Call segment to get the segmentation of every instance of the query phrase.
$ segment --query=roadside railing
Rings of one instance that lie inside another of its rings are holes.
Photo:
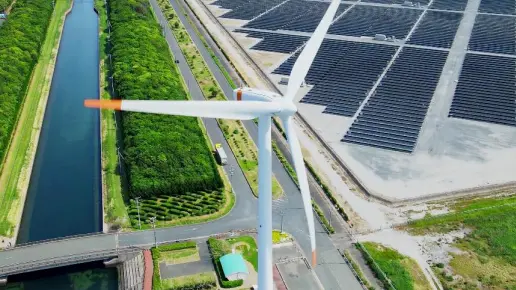
[[[141,248],[131,246],[118,248],[108,249],[87,252],[80,254],[71,254],[43,260],[37,260],[37,259],[20,263],[21,262],[14,262],[4,266],[0,266],[0,276],[4,276],[41,270],[78,263],[79,262],[89,262],[96,261],[112,257],[116,257],[121,253],[125,253],[142,250]]]

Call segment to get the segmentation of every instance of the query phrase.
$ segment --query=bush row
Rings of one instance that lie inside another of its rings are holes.
[[[316,180],[317,182],[321,187],[326,195],[337,209],[339,213],[344,219],[345,221],[349,221],[349,217],[348,216],[340,205],[337,200],[329,189],[327,185],[323,183],[323,182],[314,169],[309,163],[305,161],[305,164],[309,171]],[[276,126],[276,127],[280,132],[284,138],[287,138],[286,135],[278,121],[274,118],[273,117],[273,121]],[[297,177],[293,178],[297,184]],[[287,169],[290,174],[290,170]]]
[[[153,262],[153,274],[152,289],[155,290],[159,290],[163,289],[161,281],[159,266],[159,262],[161,255],[160,256],[160,251],[156,248],[152,248],[151,251]]]
[[[310,173],[313,175],[316,181],[321,187],[324,192],[329,199],[336,208],[339,213],[343,218],[345,221],[349,221],[349,217],[348,216],[344,210],[340,205],[337,200],[327,186],[322,181],[313,168],[309,163],[305,161],[305,164]]]
[[[205,137],[196,118],[134,113],[122,113],[122,123],[124,154],[129,180],[130,196],[148,197],[222,188],[223,184],[211,152],[206,143]],[[161,29],[151,11],[149,2],[145,0],[109,0],[109,18],[112,26],[111,35],[114,79],[117,96],[122,99],[171,100],[186,100],[187,96],[182,86],[180,77],[175,68],[166,42],[161,33]]]
[[[190,277],[186,281],[180,282],[174,282],[169,286],[167,290],[205,290],[216,289],[217,284],[215,279],[212,274],[208,275],[202,274],[197,274]]]
[[[312,201],[312,205],[316,213],[319,217],[328,233],[333,234],[335,233],[335,229],[332,227],[319,206],[313,199]]]
[[[180,242],[169,244],[161,245],[157,248],[161,251],[170,251],[186,249],[192,248],[196,248],[197,244],[193,241],[187,241],[185,242]]]
[[[213,238],[209,238],[208,241],[209,248],[212,255],[212,261],[218,277],[219,283],[222,288],[230,288],[239,287],[243,285],[243,281],[242,279],[231,281],[227,280],[224,275],[220,261],[220,257],[225,255],[231,253],[231,245],[227,242],[223,240],[218,240]]]
[[[38,59],[41,47],[45,39],[47,29],[53,9],[51,1],[45,0],[18,0],[7,21],[0,28],[0,139],[0,164],[3,159],[20,109],[24,99],[28,83],[33,69]]]

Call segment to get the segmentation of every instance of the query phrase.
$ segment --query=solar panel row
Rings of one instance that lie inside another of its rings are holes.
[[[380,83],[373,95],[369,100],[342,140],[346,142],[393,150],[411,153],[414,148],[423,122],[447,56],[447,52],[435,50],[428,50],[405,47]]]
[[[310,1],[298,0],[292,0],[284,4],[258,18],[248,23],[243,27],[252,28],[274,30],[281,29],[308,32],[313,32],[319,23],[326,11],[329,5],[329,2]],[[341,13],[350,5],[341,4],[335,16],[342,14]]]
[[[330,28],[328,33],[332,34],[354,36],[373,36],[376,34],[383,34],[389,36],[394,36],[399,39],[405,38],[421,14],[423,10],[415,9],[391,8],[372,6],[356,5],[341,18],[334,23]]]
[[[454,1],[448,0],[434,0],[429,8],[433,9],[448,10],[460,11],[464,11],[468,2],[468,0],[452,0]]]
[[[455,94],[453,100],[449,116],[454,117],[499,124],[516,126],[516,86],[515,82],[516,74],[516,60],[513,58],[473,54],[468,53],[464,62]]]
[[[488,13],[503,14],[507,14],[512,15],[516,14],[516,1],[512,0],[481,0],[479,8],[480,13],[481,12]]]
[[[222,8],[227,9],[233,9],[219,17],[226,18],[246,20],[250,20],[256,17],[270,9],[275,6],[285,1],[286,0],[261,0],[257,1],[253,0],[218,0],[211,4],[216,5]]]
[[[246,33],[248,37],[264,39],[250,48],[250,49],[266,51],[273,52],[286,53],[290,53],[294,52],[297,48],[304,44],[308,39],[308,37],[302,36],[283,34],[265,32],[244,30],[240,29],[236,29],[234,32],[242,33]]]
[[[427,11],[422,20],[418,25],[415,31],[411,36],[409,40],[409,44],[413,44],[436,47],[450,48],[452,44],[459,25],[463,15],[462,13],[430,11]]]
[[[475,51],[508,54],[514,54],[516,51],[516,17],[508,16],[489,15],[479,14],[476,19],[469,44],[469,49]]]
[[[306,78],[307,83],[315,86],[300,102],[325,106],[325,112],[349,117],[353,115],[365,98],[372,87],[387,65],[396,51],[396,47],[367,43],[361,43],[333,40],[325,40]],[[284,63],[272,73],[278,74],[289,75],[297,55]]]

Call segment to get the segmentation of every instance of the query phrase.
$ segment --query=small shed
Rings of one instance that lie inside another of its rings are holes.
[[[241,254],[232,253],[221,257],[220,261],[224,275],[229,281],[238,280],[240,279],[245,280],[249,273],[244,259]]]

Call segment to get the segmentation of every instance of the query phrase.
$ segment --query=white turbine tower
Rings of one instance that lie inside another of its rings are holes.
[[[251,88],[239,88],[234,90],[235,101],[164,101],[142,100],[85,100],[85,107],[109,109],[137,112],[161,114],[196,117],[247,120],[259,118],[259,140],[258,144],[259,154],[259,188],[258,263],[258,285],[260,290],[273,290],[272,264],[272,214],[271,121],[271,117],[278,116],[282,121],[285,129],[300,187],[307,219],[312,252],[312,266],[316,264],[314,220],[311,203],[311,199],[303,157],[292,119],[297,110],[293,100],[305,78],[331,24],[341,0],[332,0],[320,23],[302,51],[292,69],[286,94],[282,96],[272,92],[259,90]]]

